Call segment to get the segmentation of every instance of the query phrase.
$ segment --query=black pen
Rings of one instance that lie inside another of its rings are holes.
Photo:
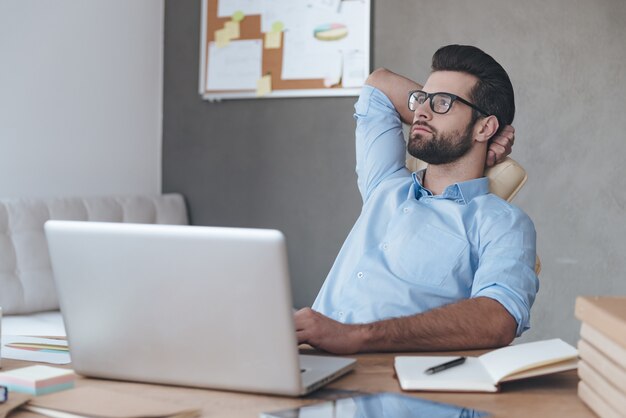
[[[464,363],[466,359],[466,357],[460,357],[450,361],[434,366],[425,370],[426,375],[427,374],[432,374],[460,365]]]

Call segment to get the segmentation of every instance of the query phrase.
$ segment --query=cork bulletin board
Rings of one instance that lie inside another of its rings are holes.
[[[206,100],[253,98],[335,96],[357,96],[370,70],[370,0],[202,0],[199,94]]]

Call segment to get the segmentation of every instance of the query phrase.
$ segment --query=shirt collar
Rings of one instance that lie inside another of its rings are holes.
[[[474,198],[489,193],[489,184],[487,176],[453,184],[447,187],[441,195],[436,197],[455,201],[462,204],[467,204]],[[415,198],[419,200],[422,196],[433,196],[432,192],[423,186],[423,179],[426,169],[422,169],[422,170],[412,173],[412,176],[415,188]]]

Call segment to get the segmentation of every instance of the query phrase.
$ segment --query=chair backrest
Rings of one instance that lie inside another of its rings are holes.
[[[511,158],[507,157],[501,162],[485,170],[484,174],[489,180],[489,185],[490,191],[508,202],[512,201],[516,195],[523,186],[527,180],[527,175],[525,170],[521,165]],[[426,167],[428,164],[411,156],[407,156],[406,165],[410,171],[417,171]],[[538,255],[536,256],[535,271],[538,275],[541,270],[541,263]]]
[[[527,175],[525,170],[521,165],[511,158],[507,157],[506,159],[492,167],[486,169],[484,174],[489,180],[490,191],[505,200],[510,202],[524,185],[527,179]],[[409,156],[406,161],[407,168],[411,171],[417,171],[426,167],[426,163],[413,157]]]

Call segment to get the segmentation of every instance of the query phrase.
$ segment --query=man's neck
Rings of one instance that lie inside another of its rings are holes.
[[[435,195],[439,195],[443,193],[447,187],[453,184],[475,179],[483,177],[486,158],[486,154],[477,149],[483,147],[474,147],[468,154],[456,161],[448,164],[443,164],[439,165],[429,164],[424,174],[423,181],[423,185]]]

